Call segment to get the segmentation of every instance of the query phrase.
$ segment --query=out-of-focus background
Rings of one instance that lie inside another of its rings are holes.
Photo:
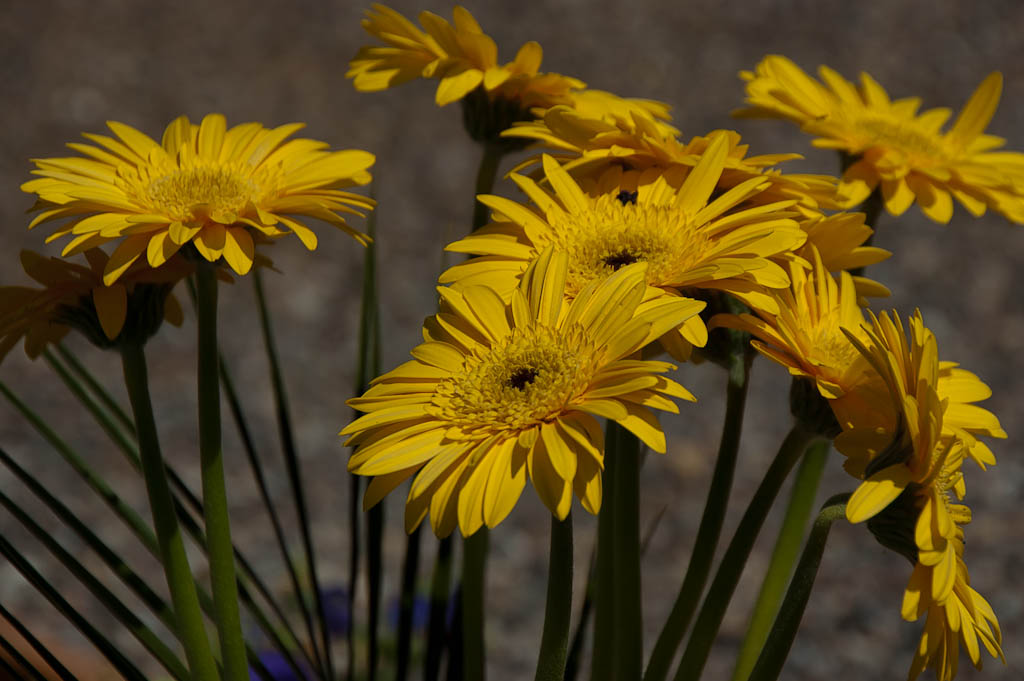
[[[384,93],[358,94],[344,77],[348,61],[369,38],[359,26],[364,4],[322,0],[136,3],[120,0],[9,2],[0,15],[0,240],[2,284],[24,283],[16,255],[24,247],[55,254],[43,244],[44,231],[25,232],[30,197],[18,191],[33,158],[66,154],[63,144],[117,119],[157,137],[174,116],[223,112],[230,124],[253,120],[269,125],[304,120],[307,136],[375,153],[384,369],[402,362],[435,304],[433,282],[442,264],[442,245],[467,231],[478,150],[463,133],[457,104],[439,110],[433,103],[434,83],[415,82]],[[988,72],[1003,71],[1003,100],[988,130],[1024,150],[1024,5],[1017,0],[905,2],[618,2],[574,0],[556,3],[470,3],[470,8],[508,61],[527,39],[544,45],[544,69],[576,76],[596,88],[669,102],[685,138],[723,127],[738,129],[754,153],[801,152],[807,159],[785,165],[792,172],[836,172],[837,158],[811,148],[808,139],[787,122],[732,120],[728,113],[744,101],[738,73],[769,53],[785,54],[809,71],[824,62],[850,78],[865,69],[895,97],[919,95],[926,106],[960,107]],[[988,597],[1002,622],[1008,666],[989,659],[979,674],[962,658],[961,679],[1024,679],[1024,567],[1022,421],[1024,414],[1024,229],[994,215],[975,220],[959,208],[948,227],[930,223],[914,208],[901,218],[882,217],[877,242],[895,255],[870,273],[892,288],[891,305],[908,315],[918,306],[939,338],[941,356],[979,373],[995,392],[987,406],[1000,416],[1011,439],[993,444],[1000,464],[987,475],[968,466],[968,497],[976,518],[968,529],[967,558],[974,586]],[[281,274],[265,274],[312,507],[322,575],[341,584],[348,561],[346,453],[335,434],[350,418],[362,250],[341,233],[321,224],[319,250],[309,254],[292,238],[271,249]],[[784,678],[897,679],[905,676],[923,623],[903,623],[898,612],[910,565],[875,542],[865,527],[836,526]],[[705,364],[683,367],[677,377],[701,399],[664,421],[670,433],[668,455],[648,457],[643,474],[643,523],[665,510],[644,562],[644,613],[648,654],[680,584],[703,506],[722,414],[723,371]],[[513,513],[492,535],[487,608],[489,678],[498,681],[532,677],[543,609],[548,523],[543,506],[529,490]],[[244,278],[221,292],[222,342],[250,415],[275,494],[287,496],[250,280]],[[45,415],[98,468],[109,472],[116,491],[148,516],[142,484],[41,362],[30,363],[18,348],[0,366],[0,378]],[[147,348],[161,435],[167,457],[198,486],[194,393],[194,319],[181,329],[165,329]],[[11,408],[0,403],[0,446],[25,463],[105,538],[158,579],[157,567]],[[758,360],[724,544],[789,424],[786,372]],[[271,583],[284,589],[287,583],[234,431],[225,423],[235,537]],[[0,563],[0,599],[50,642],[103,679],[101,658],[5,563]],[[706,679],[728,678],[777,528],[778,508],[766,525],[706,670]],[[400,498],[388,501],[386,601],[396,592],[403,540]],[[122,396],[119,362],[73,338],[70,345]],[[594,519],[576,511],[577,563],[581,580],[593,545]],[[66,573],[51,564],[46,571],[70,600],[91,613],[100,610]],[[72,534],[41,510],[38,518],[89,566],[103,570]],[[2,513],[0,530],[45,567],[45,553]],[[854,488],[833,454],[820,497]],[[26,492],[4,471],[0,489],[33,508]],[[435,541],[426,537],[420,579],[427,582]],[[402,0],[390,5],[412,18],[423,6]],[[451,5],[430,3],[429,9],[450,18]],[[136,651],[134,640],[110,627],[117,640]]]

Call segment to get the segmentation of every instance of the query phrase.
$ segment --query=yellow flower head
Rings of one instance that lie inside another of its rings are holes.
[[[903,617],[911,622],[928,612],[925,630],[911,669],[911,680],[927,667],[935,668],[939,679],[952,679],[956,672],[959,645],[962,641],[973,662],[980,667],[979,637],[991,655],[1001,657],[999,625],[988,603],[970,587],[964,560],[963,526],[972,520],[969,507],[951,500],[950,492],[960,501],[966,492],[961,465],[968,454],[981,463],[995,463],[990,451],[973,438],[972,432],[1006,437],[992,414],[969,403],[988,397],[988,389],[974,375],[939,363],[935,338],[918,313],[909,320],[909,336],[897,316],[872,317],[866,343],[851,333],[850,340],[871,366],[863,385],[856,388],[874,408],[858,410],[847,404],[836,412],[845,430],[836,440],[836,447],[848,457],[847,470],[864,480],[847,503],[847,518],[853,523],[865,521],[881,543],[902,553],[915,565],[901,608]]]
[[[364,30],[387,45],[362,47],[351,62],[347,74],[358,91],[381,91],[420,77],[440,80],[435,96],[438,107],[460,100],[481,85],[491,99],[515,100],[523,110],[533,107],[547,108],[558,103],[566,103],[570,89],[583,88],[585,83],[556,73],[539,73],[542,56],[542,47],[532,40],[520,48],[514,61],[499,66],[497,59],[497,46],[465,7],[455,6],[453,24],[426,10],[419,15],[423,31],[399,13],[381,4],[374,4],[362,23]]]
[[[829,400],[839,398],[856,385],[865,368],[865,362],[842,329],[848,329],[867,339],[861,328],[864,322],[853,280],[848,273],[842,272],[838,282],[829,272],[813,246],[808,256],[813,266],[808,270],[799,262],[790,263],[790,287],[772,292],[778,301],[775,314],[761,311],[756,314],[717,315],[709,321],[712,328],[721,326],[747,331],[756,339],[751,342],[759,352],[788,369],[791,375],[814,380],[821,395]]]
[[[191,271],[191,267],[178,256],[156,269],[137,265],[131,267],[113,286],[103,284],[103,273],[109,259],[101,249],[91,249],[84,252],[88,267],[56,258],[46,258],[31,251],[21,251],[21,262],[26,274],[43,285],[42,289],[19,286],[0,287],[0,361],[23,337],[26,354],[34,360],[48,345],[58,343],[72,327],[79,329],[96,344],[104,347],[113,345],[128,324],[137,334],[148,335],[159,323],[159,319],[141,320],[128,319],[130,313],[140,314],[140,305],[150,306],[155,303],[163,312],[162,319],[176,326],[182,324],[183,312],[169,289]]]
[[[493,528],[511,512],[529,477],[543,502],[561,520],[568,514],[574,492],[587,512],[596,513],[600,507],[604,446],[597,416],[616,421],[656,451],[665,452],[665,437],[650,408],[678,412],[670,397],[694,399],[682,386],[662,376],[673,364],[632,358],[645,344],[699,312],[701,304],[679,298],[644,303],[644,264],[624,267],[605,280],[593,282],[570,303],[564,302],[569,257],[549,248],[528,270],[508,303],[487,286],[470,286],[457,290],[440,286],[441,311],[425,324],[425,343],[411,351],[415,359],[376,379],[364,395],[348,403],[366,413],[341,431],[356,449],[347,466],[355,474],[373,476],[363,504],[371,507],[404,480],[414,475],[406,506],[406,529],[411,532],[429,512],[434,533],[445,537],[458,525],[465,536],[485,525]]]
[[[699,289],[721,289],[753,304],[774,307],[774,300],[763,289],[789,286],[786,271],[770,258],[791,252],[802,244],[806,236],[793,219],[792,200],[737,210],[733,209],[765,189],[769,182],[760,177],[749,179],[711,201],[711,196],[723,172],[728,146],[728,137],[720,134],[695,167],[681,167],[634,191],[619,190],[594,196],[587,195],[566,170],[548,155],[542,162],[550,192],[528,177],[512,174],[512,178],[534,203],[534,209],[498,196],[483,195],[478,199],[494,210],[496,222],[449,246],[447,250],[483,256],[452,267],[440,277],[443,283],[491,286],[507,298],[529,264],[550,244],[568,253],[570,267],[565,292],[571,298],[594,281],[603,278],[625,264],[641,261],[647,263],[646,280],[664,296],[688,295]],[[701,319],[694,317],[676,335],[665,338],[667,347],[678,357],[686,357],[691,345],[704,346],[708,334]]]
[[[690,169],[698,163],[715,138],[724,135],[728,138],[728,151],[717,189],[724,192],[757,175],[771,182],[758,199],[764,202],[796,198],[796,209],[807,217],[821,216],[821,208],[834,208],[835,178],[822,175],[784,174],[773,168],[781,162],[802,158],[797,154],[780,154],[747,156],[748,146],[740,143],[740,136],[735,131],[717,130],[684,143],[677,138],[678,132],[656,116],[633,109],[614,115],[597,107],[556,106],[544,113],[543,118],[535,121],[519,123],[505,131],[502,136],[531,140],[552,151],[559,162],[582,184],[606,189],[611,185],[633,190],[639,185],[649,183],[671,169]],[[521,172],[541,163],[539,154],[520,163],[514,170]]]
[[[35,209],[42,211],[29,226],[70,217],[47,240],[72,235],[62,254],[68,256],[119,239],[104,272],[104,283],[111,285],[144,253],[150,266],[159,267],[188,243],[211,263],[223,258],[237,274],[246,274],[254,262],[254,239],[273,239],[292,232],[312,251],[318,239],[302,220],[309,216],[329,222],[365,244],[369,238],[349,227],[340,213],[362,214],[356,209],[372,209],[373,200],[340,189],[369,183],[373,154],[360,150],[327,151],[327,144],[312,139],[286,139],[304,126],[300,122],[269,129],[255,122],[227,128],[224,116],[210,113],[196,126],[182,115],[166,128],[161,145],[130,126],[115,122],[107,123],[118,139],[100,135],[83,135],[98,146],[74,143],[67,145],[87,157],[35,159],[37,179],[22,184],[22,191],[39,195]]]
[[[748,108],[735,113],[740,116],[785,118],[798,124],[805,132],[817,136],[813,145],[838,150],[857,159],[845,170],[839,188],[839,201],[845,208],[861,203],[878,186],[889,214],[902,215],[915,201],[931,220],[946,224],[952,217],[954,196],[972,215],[979,216],[989,207],[1016,223],[1024,223],[1024,154],[995,150],[1004,145],[1004,139],[983,133],[995,111],[1003,83],[1000,73],[992,73],[980,84],[948,132],[941,132],[952,111],[942,107],[918,113],[920,98],[891,100],[885,90],[867,74],[862,73],[859,89],[826,66],[818,68],[822,82],[817,82],[786,57],[771,55],[764,58],[752,72],[740,72],[746,86]]]

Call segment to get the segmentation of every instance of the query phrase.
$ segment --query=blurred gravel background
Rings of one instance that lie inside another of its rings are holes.
[[[224,112],[230,123],[306,121],[308,136],[376,153],[385,369],[403,361],[436,301],[432,283],[441,265],[441,246],[467,230],[478,151],[463,134],[457,105],[440,111],[433,104],[433,84],[417,82],[386,93],[358,94],[344,78],[348,60],[368,38],[359,25],[364,4],[315,1],[150,2],[45,0],[5,4],[0,16],[0,199],[4,285],[24,281],[16,256],[21,248],[43,249],[43,232],[25,232],[30,198],[19,191],[33,157],[56,156],[83,131],[101,132],[107,119],[124,121],[156,137],[174,116]],[[835,172],[837,163],[786,122],[731,120],[728,112],[742,104],[744,88],[735,75],[769,53],[785,53],[809,71],[824,62],[852,79],[863,68],[895,97],[919,95],[927,106],[960,107],[986,74],[999,68],[1006,77],[1002,101],[988,131],[1009,138],[1009,148],[1024,150],[1024,5],[1018,0],[906,2],[789,1],[636,3],[574,0],[560,3],[472,3],[469,7],[497,42],[502,61],[531,38],[545,48],[544,68],[579,77],[595,88],[668,101],[686,138],[721,126],[739,129],[754,153],[801,151],[808,160],[787,165],[792,172]],[[896,254],[871,273],[893,289],[892,305],[909,315],[918,306],[939,338],[941,355],[979,373],[996,393],[986,405],[999,415],[1012,439],[993,446],[1001,463],[990,475],[968,472],[975,521],[967,531],[972,583],[991,601],[1003,626],[1008,666],[988,659],[983,674],[962,663],[961,679],[1024,679],[1024,623],[1021,436],[1024,413],[1024,229],[993,216],[976,221],[959,208],[948,228],[929,223],[913,208],[901,219],[882,217],[878,242]],[[322,225],[319,251],[310,255],[292,238],[272,249],[282,275],[266,275],[314,518],[323,575],[336,584],[345,578],[348,553],[346,455],[335,434],[349,419],[362,252],[349,238]],[[879,546],[864,528],[836,525],[799,638],[782,676],[788,679],[903,679],[922,625],[902,622],[898,609],[910,568],[903,559]],[[677,376],[702,400],[667,422],[670,453],[650,458],[642,476],[644,522],[666,508],[644,563],[644,614],[648,653],[678,589],[702,509],[720,426],[724,374],[714,366],[686,367]],[[492,681],[532,678],[543,610],[548,522],[536,496],[528,491],[511,517],[492,534],[488,603],[489,670]],[[221,294],[223,345],[246,402],[276,493],[286,495],[250,281],[242,280]],[[165,453],[198,486],[194,396],[193,319],[181,330],[169,329],[147,346]],[[60,387],[43,362],[31,363],[15,349],[0,374],[113,480],[118,493],[148,515],[141,483]],[[145,566],[159,586],[157,567],[7,404],[0,406],[0,445],[28,465],[120,551]],[[783,397],[789,381],[781,369],[758,360],[725,542],[789,424]],[[273,585],[287,586],[264,515],[230,424],[224,425],[236,537]],[[97,654],[5,564],[0,564],[0,600],[80,663],[82,678],[110,678]],[[705,672],[708,679],[728,679],[779,520],[770,517]],[[386,599],[394,595],[403,545],[399,499],[388,503]],[[123,396],[117,357],[97,353],[75,338],[71,344]],[[46,569],[72,602],[94,613],[98,607],[59,566]],[[576,565],[585,566],[592,548],[594,520],[578,512]],[[41,509],[38,517],[88,565],[103,570],[72,535]],[[44,551],[2,514],[0,530],[45,566]],[[821,498],[854,487],[833,456],[821,489]],[[2,471],[0,487],[34,509],[26,493]],[[421,580],[427,582],[435,541],[427,538]],[[411,17],[424,7],[404,0],[391,5]],[[450,18],[451,6],[434,3],[428,8]],[[117,634],[130,651],[138,651],[129,636]]]

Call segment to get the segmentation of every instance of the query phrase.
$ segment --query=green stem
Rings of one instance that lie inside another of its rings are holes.
[[[721,533],[734,474],[740,440],[749,382],[749,371],[752,358],[751,354],[742,351],[731,354],[726,391],[726,410],[717,458],[703,513],[683,582],[670,614],[654,648],[644,677],[645,681],[663,681],[668,675],[671,663],[682,641],[704,590]]]
[[[493,189],[499,164],[503,154],[500,146],[495,144],[483,144],[483,152],[477,174],[475,189],[472,231],[477,230],[488,222],[488,207],[478,201],[475,196],[490,193]]]
[[[830,447],[830,442],[822,440],[808,448],[797,471],[791,495],[765,577],[750,619],[750,623],[739,654],[732,681],[746,681],[750,674],[772,627],[772,622],[777,612],[802,544]]]
[[[412,654],[413,619],[416,594],[416,580],[418,571],[421,540],[421,524],[406,539],[406,548],[403,562],[397,631],[397,641],[395,681],[406,681]]]
[[[472,535],[464,539],[462,581],[463,673],[463,678],[484,681],[485,677],[485,622],[484,615],[486,562],[489,542],[489,530],[484,526]]]
[[[195,681],[217,680],[219,676],[206,633],[195,585],[185,550],[159,444],[149,391],[145,356],[142,344],[125,344],[121,349],[124,377],[136,424],[141,461],[155,528],[161,561],[168,584],[174,610],[178,636],[184,648],[192,676]]]
[[[447,628],[446,623],[450,589],[453,545],[453,540],[450,536],[439,540],[432,577],[427,637],[427,649],[424,656],[424,681],[438,681],[442,657],[444,651]]]
[[[544,623],[535,681],[560,681],[564,678],[571,613],[573,585],[573,532],[571,515],[560,521],[552,514],[549,559],[549,569]]]
[[[639,504],[639,484],[640,452],[639,439],[617,423],[610,423],[610,429],[615,435],[606,451],[605,459],[619,457],[616,473],[619,479],[614,488],[616,513],[613,519],[614,533],[614,569],[615,659],[616,679],[640,679],[643,668],[642,611],[640,557]]]
[[[811,593],[832,522],[845,517],[846,503],[850,494],[834,495],[827,501],[816,519],[784,601],[759,658],[750,675],[750,681],[776,681],[787,658]]]
[[[79,681],[53,654],[37,637],[8,610],[0,602],[0,618],[4,619],[28,644],[33,650],[50,668],[61,681]]]
[[[724,555],[714,579],[698,613],[693,632],[685,650],[675,676],[675,681],[696,681],[701,675],[713,642],[719,630],[722,620],[758,534],[785,479],[810,442],[817,437],[798,423],[790,431],[750,502]]]
[[[248,666],[241,626],[233,547],[231,539],[221,440],[219,362],[217,340],[217,283],[215,266],[201,261],[196,270],[198,333],[198,398],[200,455],[204,510],[213,601],[226,681],[248,681]]]

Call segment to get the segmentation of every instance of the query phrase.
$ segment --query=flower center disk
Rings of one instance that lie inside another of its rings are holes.
[[[567,331],[539,326],[532,328],[518,328],[500,344],[467,356],[461,370],[438,386],[430,411],[435,416],[450,422],[457,428],[447,436],[458,438],[460,433],[467,438],[483,437],[504,432],[512,434],[558,416],[579,396],[585,393],[594,369],[596,350],[578,325]]]

